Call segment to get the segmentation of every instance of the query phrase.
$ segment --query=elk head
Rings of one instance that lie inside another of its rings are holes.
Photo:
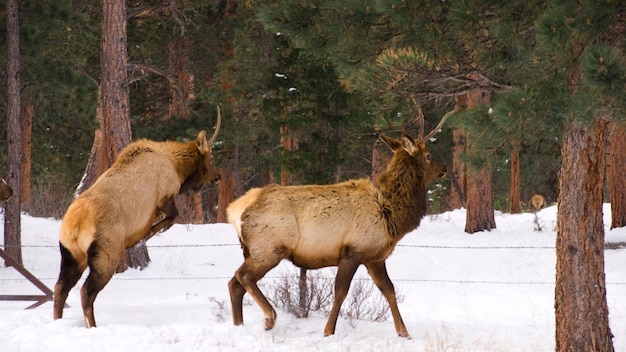
[[[215,141],[221,125],[221,113],[218,105],[217,111],[218,115],[214,132],[211,138],[207,140],[207,132],[203,130],[198,135],[195,142],[195,146],[200,156],[198,170],[182,184],[180,193],[183,193],[189,191],[197,191],[206,183],[217,183],[220,179],[220,174],[215,164],[211,146]]]

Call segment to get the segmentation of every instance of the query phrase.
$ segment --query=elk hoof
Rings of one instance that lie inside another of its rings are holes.
[[[402,331],[398,332],[398,334],[400,337],[403,337],[407,339],[411,339],[411,338],[407,331]]]
[[[275,311],[272,311],[272,315],[270,317],[266,317],[265,322],[265,328],[266,330],[270,330],[274,327],[275,323],[276,315]]]

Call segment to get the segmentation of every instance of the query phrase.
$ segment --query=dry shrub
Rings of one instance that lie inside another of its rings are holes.
[[[310,312],[318,311],[328,315],[333,304],[334,292],[334,278],[325,277],[321,271],[307,272],[306,289],[301,296],[299,272],[292,272],[284,274],[279,278],[263,285],[269,300],[274,306],[282,309],[300,318],[307,318]],[[389,304],[370,279],[354,279],[347,297],[343,304],[340,314],[343,318],[347,319],[353,327],[361,320],[374,321],[386,321],[389,317]],[[397,293],[397,301],[401,304],[404,300],[404,296]]]

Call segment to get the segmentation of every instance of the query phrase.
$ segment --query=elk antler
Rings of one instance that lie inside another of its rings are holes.
[[[446,120],[452,115],[457,112],[457,109],[453,109],[455,110],[450,111],[444,115],[436,127],[426,136],[421,139],[425,141],[429,139],[439,132]]]
[[[221,124],[221,115],[219,105],[217,107],[217,115],[218,113],[217,120],[215,130],[211,138],[208,143],[209,145],[209,146],[213,144],[218,134]]]
[[[418,111],[418,117],[416,118],[418,126],[419,126],[419,131],[418,138],[422,138],[424,131],[424,116],[421,104],[418,103],[415,98],[412,98],[413,101]]]

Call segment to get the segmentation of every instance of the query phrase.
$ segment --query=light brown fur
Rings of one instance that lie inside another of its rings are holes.
[[[546,204],[545,200],[543,196],[539,194],[536,194],[531,197],[529,204],[529,207],[532,212],[536,212],[540,210],[546,206]]]
[[[97,294],[111,279],[126,249],[172,225],[178,215],[173,198],[184,190],[196,190],[206,183],[218,181],[219,174],[213,163],[210,145],[205,131],[201,131],[195,141],[187,143],[140,140],[125,147],[109,170],[101,175],[94,184],[71,203],[62,221],[60,229],[61,269],[54,293],[54,319],[61,318],[68,292],[76,283],[85,269],[89,266],[90,273],[81,290],[81,298],[86,323],[89,328],[95,326],[93,303]],[[166,216],[155,224],[162,215]]]
[[[333,334],[340,308],[349,288],[353,275],[360,264],[364,264],[375,283],[389,302],[397,333],[401,336],[409,337],[398,309],[393,286],[387,274],[385,260],[391,253],[400,239],[407,233],[417,227],[426,210],[426,183],[446,173],[446,166],[431,158],[423,143],[404,135],[400,141],[381,134],[381,138],[395,153],[377,188],[369,179],[353,180],[333,185],[273,186],[253,189],[229,205],[227,210],[228,220],[237,229],[244,252],[244,262],[229,283],[234,325],[243,324],[242,299],[245,293],[249,293],[265,313],[265,325],[267,329],[273,328],[276,312],[258,288],[256,282],[283,259],[289,259],[297,266],[310,269],[332,266],[338,267],[335,285],[335,299],[324,331],[325,335]]]
[[[0,177],[0,201],[5,201],[9,199],[12,196],[13,192],[12,188],[7,184],[5,180]]]

